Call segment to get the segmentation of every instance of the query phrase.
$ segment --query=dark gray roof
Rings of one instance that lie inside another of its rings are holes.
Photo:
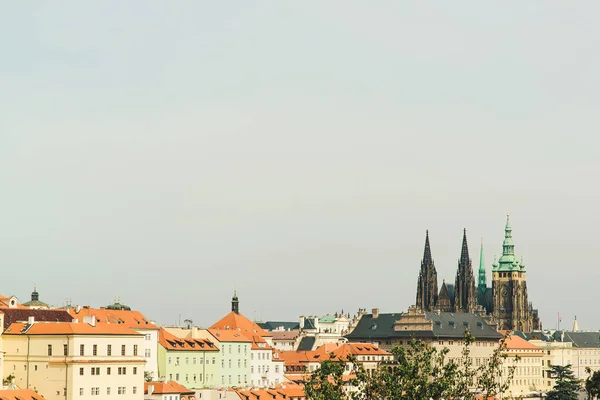
[[[311,318],[306,318],[302,327],[302,329],[316,329],[314,323],[313,319]]]
[[[488,314],[491,314],[492,312],[493,305],[492,288],[489,287],[483,292],[478,289],[477,290],[477,304],[483,306]]]
[[[467,329],[469,329],[475,338],[486,339],[499,339],[503,336],[488,325],[479,315],[471,313],[453,313],[443,312],[439,314],[432,312],[426,312],[426,318],[434,323],[432,330],[416,331],[394,331],[394,322],[399,319],[402,313],[386,314],[379,314],[378,318],[374,319],[372,314],[364,314],[354,330],[346,336],[350,341],[401,338],[443,338],[462,339]]]
[[[569,332],[565,331],[563,341],[566,342],[573,342],[573,347],[584,348],[600,348],[600,332]]]
[[[315,343],[316,339],[315,337],[303,337],[301,340],[297,349],[297,351],[312,351]]]
[[[265,321],[267,322],[258,323],[259,326],[264,329],[270,331],[276,330],[277,329],[283,327],[284,330],[297,330],[301,327],[299,327],[299,322],[276,321]]]

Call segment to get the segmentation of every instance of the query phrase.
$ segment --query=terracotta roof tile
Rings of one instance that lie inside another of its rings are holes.
[[[251,342],[253,341],[241,332],[236,330],[216,329],[208,329],[208,332],[213,336],[219,341],[224,342]]]
[[[143,329],[158,330],[159,328],[149,320],[139,311],[125,310],[115,310],[103,308],[98,308],[83,307],[79,309],[73,308],[69,308],[68,312],[73,318],[83,322],[85,317],[94,318],[97,324],[117,324],[126,326],[133,329]]]
[[[209,329],[232,330],[236,330],[248,336],[258,335],[262,337],[272,337],[271,333],[264,330],[255,323],[251,321],[243,315],[235,312],[231,312],[212,325]]]
[[[148,394],[149,388],[151,384],[153,388],[153,394],[191,394],[196,393],[174,381],[168,381],[166,382],[144,382],[144,394]]]
[[[28,325],[23,323],[13,323],[7,328],[3,334],[8,335],[19,335],[23,334],[32,335],[65,335],[69,334],[82,335],[142,335],[124,326],[117,325],[101,324],[94,326],[88,324],[78,323],[52,322],[45,323],[41,322],[35,323],[28,328],[26,332],[23,332]]]
[[[30,389],[17,389],[15,390],[0,390],[0,399],[3,400],[46,400],[43,396]]]
[[[214,343],[207,339],[180,338],[161,328],[160,327],[158,338],[160,345],[166,349],[172,351],[219,351],[217,347]]]

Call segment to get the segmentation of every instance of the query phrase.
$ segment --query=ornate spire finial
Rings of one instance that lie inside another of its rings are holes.
[[[466,227],[463,231],[463,236],[461,252],[460,263],[464,265],[468,265],[470,260],[468,250],[467,238],[466,233]]]
[[[239,300],[237,296],[237,291],[238,290],[234,289],[234,296],[232,297],[231,306],[231,311],[237,314],[239,314]]]
[[[430,243],[429,239],[428,230],[426,230],[426,238],[424,252],[423,260],[423,264],[427,265],[431,265],[433,262],[431,254]]]
[[[478,278],[478,287],[483,293],[487,288],[486,275],[484,259],[483,244],[483,238],[481,238],[480,257],[479,275]]]

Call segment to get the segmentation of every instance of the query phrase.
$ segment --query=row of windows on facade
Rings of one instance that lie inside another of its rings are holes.
[[[176,357],[175,360],[175,364],[176,366],[180,364],[180,357]],[[203,364],[204,362],[204,358],[202,357],[198,359],[198,364]],[[190,356],[185,358],[185,364],[189,364],[190,360]],[[197,358],[196,357],[192,357],[192,364],[196,364],[197,360]],[[172,364],[172,357],[168,357],[168,364]],[[216,358],[212,356],[212,364],[216,364]],[[206,360],[206,364],[210,364],[210,360],[207,356]]]
[[[202,382],[203,380],[203,375],[201,374],[193,374],[193,382]],[[180,374],[176,372],[175,376],[175,380],[179,382],[180,376]],[[189,374],[185,374],[185,382],[189,383],[190,382],[189,378]],[[173,380],[173,374],[169,374],[169,380]],[[214,376],[212,373],[210,376],[211,382]]]
[[[234,352],[232,350],[232,345],[227,345],[229,346],[222,345],[221,347],[221,351],[224,355],[226,353],[226,349],[228,348],[228,352],[230,353]],[[242,345],[237,345],[237,353],[241,355]],[[248,346],[244,345],[243,348],[244,350],[244,354],[247,354]]]
[[[97,357],[98,353],[98,345],[94,344],[92,347],[92,355]],[[112,356],[112,345],[108,344],[106,348],[106,356]],[[48,343],[47,351],[49,356],[53,356],[53,345]],[[82,356],[86,355],[85,352],[85,345],[81,343],[80,348],[79,355]],[[127,346],[125,345],[121,345],[121,356],[127,356],[126,352]],[[138,356],[138,345],[133,345],[133,356]],[[68,345],[64,343],[63,348],[63,353],[66,357],[68,354]],[[150,349],[146,349],[145,356],[150,358]]]
[[[127,367],[118,367],[117,370],[117,374],[120,375],[126,375],[127,373]],[[100,375],[100,367],[91,367],[91,375],[95,375],[96,376]],[[84,375],[85,373],[85,368],[81,367],[80,369],[79,367],[79,375]],[[111,367],[107,367],[106,370],[106,375],[111,375]],[[137,375],[137,367],[132,367],[133,373],[135,375]]]
[[[127,394],[127,387],[123,386],[119,386],[118,388],[117,386],[117,394],[119,395],[123,395]],[[91,387],[90,390],[91,395],[100,395],[100,387]],[[84,397],[85,393],[84,388],[79,388],[79,395]],[[107,395],[111,395],[112,389],[111,391],[111,387],[106,387],[106,393]],[[133,394],[137,394],[137,386],[133,386],[132,391]]]

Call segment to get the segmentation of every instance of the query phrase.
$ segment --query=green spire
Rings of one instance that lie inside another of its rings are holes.
[[[478,289],[483,292],[485,292],[487,288],[486,277],[485,265],[484,261],[483,242],[483,237],[481,241],[480,254],[480,264],[479,268],[478,285]]]
[[[502,255],[498,261],[498,270],[509,271],[513,269],[513,265],[518,265],[514,252],[514,243],[512,237],[512,230],[510,224],[509,215],[507,215],[507,220],[505,230],[505,237],[503,243],[503,248]]]

